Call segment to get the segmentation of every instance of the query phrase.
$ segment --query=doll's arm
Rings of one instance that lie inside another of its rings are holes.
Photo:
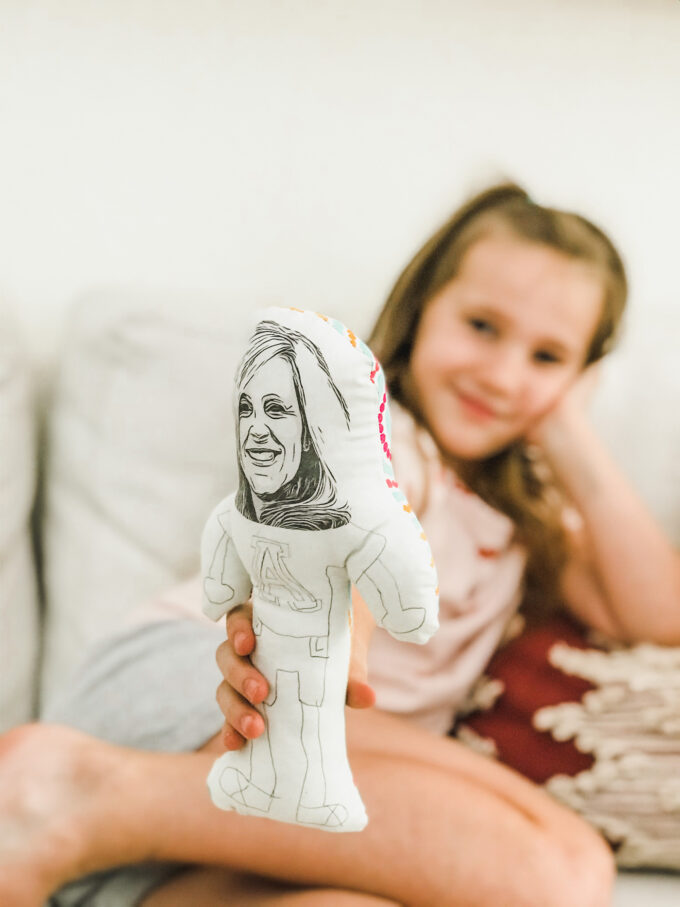
[[[202,536],[201,549],[203,584],[203,612],[213,620],[218,620],[235,607],[248,601],[252,590],[252,584],[249,576],[239,557],[231,536],[230,518],[233,501],[233,496],[220,503],[213,512],[207,522]]]
[[[386,564],[383,556],[387,545],[387,538],[376,532],[369,532],[361,546],[351,554],[347,562],[347,568],[351,579],[365,601],[378,624],[386,629],[397,638],[421,644],[427,642],[437,627],[436,615],[433,620],[425,607],[404,605],[397,580]]]

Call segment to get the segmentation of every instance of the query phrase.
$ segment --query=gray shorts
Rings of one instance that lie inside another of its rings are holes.
[[[42,720],[71,726],[108,742],[145,750],[167,752],[189,752],[198,749],[220,730],[224,719],[215,702],[215,691],[222,678],[215,662],[215,651],[220,640],[219,629],[189,619],[164,621],[136,627],[97,645],[68,687],[43,711]],[[185,867],[178,864],[157,863],[123,867],[89,876],[68,885],[53,894],[45,907],[135,907],[154,889]]]

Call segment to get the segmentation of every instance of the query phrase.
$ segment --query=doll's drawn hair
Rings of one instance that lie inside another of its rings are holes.
[[[627,299],[627,280],[623,262],[614,245],[602,230],[581,215],[538,205],[521,186],[508,182],[491,188],[469,200],[424,244],[398,278],[376,322],[369,343],[383,365],[391,395],[422,422],[423,416],[409,385],[409,362],[420,318],[429,301],[458,273],[466,253],[475,242],[489,235],[505,235],[546,246],[588,266],[601,282],[603,293],[601,313],[583,362],[584,367],[598,360],[614,346]],[[562,522],[562,499],[538,477],[523,442],[519,441],[483,461],[455,462],[454,467],[461,479],[487,502],[512,518],[517,528],[517,536],[528,549],[527,586],[538,588],[543,599],[555,593],[558,575],[566,557],[566,540]]]
[[[236,505],[240,512],[249,519],[273,526],[293,529],[316,530],[335,528],[346,524],[350,518],[349,506],[338,501],[335,479],[320,450],[320,429],[310,423],[305,388],[307,382],[325,381],[343,415],[345,423],[349,428],[349,410],[343,396],[333,380],[323,354],[311,340],[300,333],[273,321],[263,321],[258,324],[237,372],[237,396],[260,367],[277,356],[289,365],[301,415],[302,429],[300,463],[295,476],[274,493],[258,496],[265,504],[258,517],[253,502],[253,494],[241,465],[240,450],[238,460],[239,486],[236,498]],[[301,368],[309,369],[309,363],[313,363],[314,373],[301,375]],[[237,413],[237,438],[240,438]],[[310,355],[301,356],[301,350]]]

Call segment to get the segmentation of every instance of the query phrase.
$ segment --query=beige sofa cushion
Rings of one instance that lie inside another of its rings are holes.
[[[38,642],[37,619],[38,612],[35,573],[29,523],[35,485],[35,451],[34,422],[28,363],[14,323],[6,312],[0,308],[0,732],[33,717],[34,681]]]
[[[234,323],[235,306],[220,296],[105,292],[88,296],[75,306],[67,331],[50,414],[43,528],[47,609],[42,689],[46,702],[72,672],[91,643],[119,627],[142,602],[198,569],[200,532],[212,507],[235,483],[231,390],[234,368],[249,325],[248,306],[240,306],[240,324]]]
[[[680,335],[671,327],[678,322],[677,303],[655,307],[653,314],[634,309],[619,347],[602,363],[600,380],[594,397],[591,415],[599,433],[615,458],[675,545],[680,549],[680,399]]]

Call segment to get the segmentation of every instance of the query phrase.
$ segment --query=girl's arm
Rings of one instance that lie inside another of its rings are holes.
[[[594,627],[627,642],[645,641],[673,645],[680,644],[680,557],[593,430],[575,391],[569,392],[535,429],[531,439],[540,445],[551,467],[583,518],[583,529],[575,534],[572,555],[564,574],[563,591],[567,603],[577,616]]]

